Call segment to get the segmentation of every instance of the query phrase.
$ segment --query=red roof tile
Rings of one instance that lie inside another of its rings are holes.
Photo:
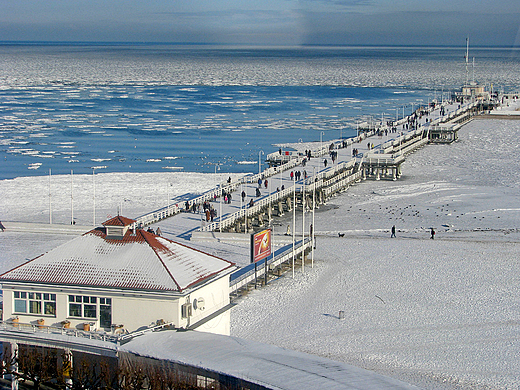
[[[136,222],[135,220],[121,216],[116,216],[102,223],[103,226],[127,226],[132,224]]]

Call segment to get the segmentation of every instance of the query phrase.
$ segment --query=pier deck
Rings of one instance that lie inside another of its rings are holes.
[[[229,183],[225,182],[210,191],[190,199],[172,199],[170,205],[137,218],[140,225],[152,225],[179,237],[186,238],[204,238],[197,232],[213,232],[214,234],[205,238],[221,239],[218,234],[223,232],[246,233],[252,228],[244,222],[246,218],[250,219],[264,212],[265,223],[276,215],[283,215],[283,210],[277,210],[279,203],[293,197],[295,191],[299,199],[299,204],[301,209],[303,194],[311,195],[315,190],[318,204],[323,202],[321,191],[328,195],[334,192],[331,187],[341,190],[351,184],[367,177],[396,180],[400,175],[400,166],[405,160],[406,155],[430,142],[453,142],[456,138],[456,132],[462,124],[456,122],[462,117],[469,121],[477,103],[469,103],[462,106],[458,103],[445,103],[434,108],[424,109],[412,128],[410,116],[401,120],[392,128],[382,123],[380,127],[352,138],[313,144],[310,158],[306,158],[303,150],[295,152],[287,162],[281,165],[269,167],[260,173],[244,176],[241,180]],[[205,201],[215,210],[217,215],[213,220],[207,221],[201,206]],[[284,203],[284,211],[291,211],[294,201],[288,205]],[[231,194],[231,200],[223,201],[222,193]],[[290,176],[297,171],[301,173],[299,181]],[[313,207],[308,198],[305,206],[309,211]],[[331,150],[337,154],[333,162],[330,156]],[[448,131],[449,137],[435,136]],[[243,199],[241,193],[247,195]]]

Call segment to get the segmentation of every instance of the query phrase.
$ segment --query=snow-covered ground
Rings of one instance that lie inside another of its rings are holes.
[[[460,141],[451,145],[428,146],[408,157],[400,181],[367,181],[330,200],[327,211],[317,213],[316,228],[319,234],[315,267],[296,274],[295,281],[289,276],[249,294],[232,310],[232,335],[270,343],[339,360],[387,374],[428,389],[518,389],[520,385],[520,283],[519,255],[520,207],[519,152],[520,121],[478,120],[460,130]],[[389,238],[392,224],[397,227],[397,238]],[[430,239],[429,227],[434,227],[437,233],[434,240]],[[345,319],[338,319],[340,310],[345,311]],[[342,239],[337,233],[346,233]]]
[[[294,279],[288,274],[264,288],[248,293],[232,311],[232,335],[327,357],[373,370],[428,389],[519,389],[520,383],[520,273],[518,262],[520,247],[520,120],[476,120],[460,129],[459,142],[449,145],[429,145],[407,158],[399,181],[366,181],[333,198],[316,213],[317,248],[314,268],[306,267],[304,273],[298,270]],[[124,215],[134,217],[164,204],[167,197],[208,190],[220,179],[212,175],[175,173],[154,174],[96,174],[96,204],[99,222],[122,206]],[[0,220],[49,222],[48,176],[0,181]],[[0,233],[0,269],[4,271],[71,238],[7,232]],[[74,176],[74,213],[78,224],[92,224],[92,176]],[[69,223],[70,219],[70,177],[52,177],[53,222]],[[395,224],[398,238],[390,238],[390,229]],[[430,239],[429,227],[437,231],[434,241]],[[338,319],[339,310],[345,311],[345,319]]]

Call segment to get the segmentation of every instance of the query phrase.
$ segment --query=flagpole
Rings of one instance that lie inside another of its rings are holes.
[[[315,206],[316,208],[315,201],[316,184],[315,171],[315,167],[313,167],[313,199],[312,220],[312,227],[311,242],[312,246],[311,259],[311,266],[313,269],[314,259],[315,237]]]
[[[73,194],[73,170],[71,170],[71,225],[74,225],[74,211]]]
[[[303,183],[302,190],[302,246],[304,249],[305,239],[305,183],[306,179],[305,178]],[[305,270],[305,248],[302,253],[302,272],[306,271]]]
[[[295,175],[293,175],[293,221],[292,228],[293,226],[292,239],[292,276],[294,279],[295,275],[295,233],[296,203],[296,190]]]
[[[92,168],[93,172],[92,178],[93,184],[93,225],[95,228],[96,224],[95,222],[96,216],[96,195],[95,176],[95,167]]]
[[[49,167],[49,224],[52,224],[52,206],[51,189],[51,170]]]

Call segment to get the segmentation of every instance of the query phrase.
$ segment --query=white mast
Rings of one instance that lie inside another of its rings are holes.
[[[466,68],[466,80],[465,84],[467,87],[468,83],[469,73],[468,67],[469,55],[469,35],[466,40],[467,45],[465,58]]]
[[[52,201],[51,184],[51,168],[49,168],[49,224],[52,224]]]
[[[473,56],[472,61],[472,82],[474,85],[475,81],[475,59]]]
[[[73,170],[71,170],[71,225],[75,224],[74,223],[74,211],[73,194]]]

